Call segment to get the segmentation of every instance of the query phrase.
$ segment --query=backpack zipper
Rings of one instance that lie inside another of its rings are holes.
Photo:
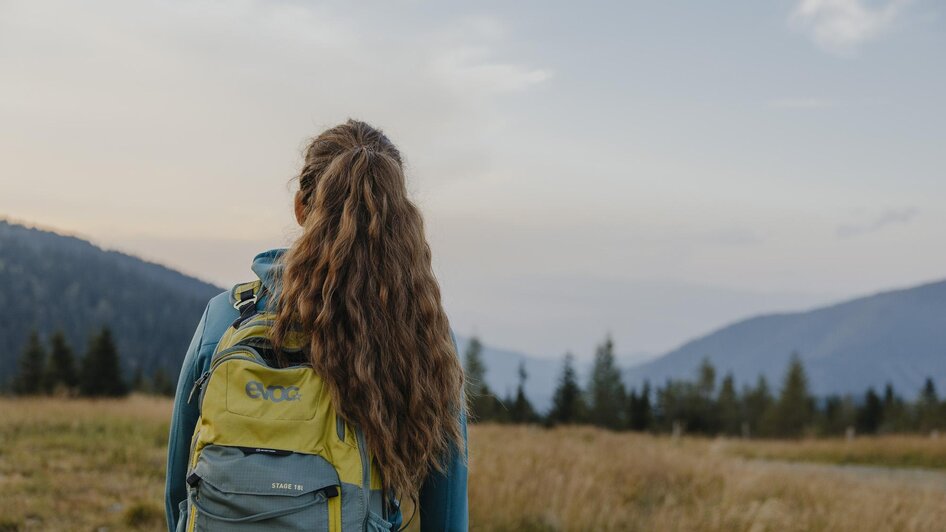
[[[203,385],[209,377],[210,371],[208,370],[201,375],[194,383],[190,392],[187,400],[187,404],[191,403],[195,393],[203,387]]]
[[[274,368],[265,363],[263,358],[256,349],[250,346],[242,344],[237,344],[217,354],[210,368],[205,372],[196,380],[188,397],[188,403],[191,402],[195,394],[199,394],[199,401],[198,405],[202,405],[202,399],[204,390],[204,386],[216,368],[226,361],[239,359],[251,361],[266,367],[272,370],[278,370],[296,369],[302,367],[312,367],[306,364],[293,366],[282,368]]]
[[[187,404],[191,403],[195,394],[200,392],[202,396],[203,387],[213,371],[224,361],[238,358],[242,358],[257,362],[260,360],[259,355],[253,348],[242,345],[237,345],[223,351],[216,356],[210,368],[206,371],[195,381],[188,397]],[[237,357],[239,351],[250,351],[250,356]]]

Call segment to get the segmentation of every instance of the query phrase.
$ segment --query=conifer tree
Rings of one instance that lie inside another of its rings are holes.
[[[465,384],[467,395],[473,397],[480,394],[485,384],[485,375],[486,369],[481,357],[482,345],[478,338],[475,336],[470,339],[464,355]]]
[[[700,396],[707,400],[711,400],[715,392],[716,376],[716,371],[708,357],[704,357],[699,368],[698,373],[697,391]]]
[[[576,374],[573,365],[573,357],[570,353],[566,353],[560,378],[553,397],[553,404],[548,416],[549,424],[572,424],[584,422],[585,417],[585,406],[582,395],[582,391],[578,383]]]
[[[929,404],[936,404],[938,401],[938,393],[936,389],[934,381],[931,377],[927,377],[924,383],[924,386],[921,395],[921,402]]]
[[[842,398],[835,393],[824,398],[821,409],[818,413],[817,418],[817,422],[819,435],[826,436],[840,434],[843,432],[844,428],[839,419],[842,411]]]
[[[628,403],[628,425],[631,430],[638,431],[649,431],[652,427],[654,422],[653,417],[653,411],[651,401],[651,391],[649,381],[645,381],[639,395],[632,390],[629,394]]]
[[[943,424],[940,416],[941,410],[938,394],[933,379],[928,377],[925,381],[920,397],[917,403],[917,419],[920,430],[925,432],[935,429],[941,429]]]
[[[35,395],[43,392],[45,387],[45,372],[46,354],[40,342],[37,332],[33,331],[30,335],[26,346],[20,358],[18,372],[14,381],[14,392],[20,395]]]
[[[883,430],[889,432],[900,432],[909,429],[910,421],[907,414],[903,399],[896,394],[892,385],[889,381],[885,387],[883,401]]]
[[[67,343],[64,334],[58,330],[51,338],[51,352],[46,372],[46,385],[49,392],[59,390],[69,392],[75,389],[78,384],[78,377],[76,372],[75,359],[72,350]]]
[[[119,358],[111,333],[106,326],[99,333],[90,340],[88,351],[83,359],[80,375],[80,391],[83,395],[93,397],[114,397],[126,395],[128,390],[122,377]]]
[[[742,415],[740,401],[735,388],[735,383],[733,374],[729,373],[724,378],[721,385],[717,401],[717,416],[719,420],[719,428],[722,433],[729,435],[739,435],[742,429],[742,423],[744,419]]]
[[[878,395],[871,386],[866,393],[864,402],[858,410],[857,417],[857,429],[858,433],[867,434],[876,434],[883,421],[883,403]]]
[[[774,429],[777,435],[785,437],[799,437],[812,420],[812,399],[809,394],[807,377],[801,360],[797,353],[793,353],[785,376],[781,392],[774,411]]]
[[[689,411],[687,416],[687,426],[688,430],[710,434],[715,434],[719,428],[719,418],[715,403],[716,377],[716,371],[708,357],[704,357],[698,370],[696,386],[694,390],[691,386],[686,395],[685,401]]]
[[[743,401],[749,434],[752,435],[765,435],[771,432],[770,422],[771,412],[774,400],[769,388],[768,382],[764,375],[759,374],[755,387],[745,390],[743,397]]]
[[[466,393],[469,400],[471,421],[481,421],[496,420],[501,410],[499,402],[488,387],[485,381],[486,367],[482,357],[482,344],[478,338],[474,336],[470,341],[465,352],[464,364],[465,368],[465,383]]]
[[[889,409],[895,406],[899,399],[894,391],[892,383],[888,382],[885,386],[884,393],[884,406],[885,410]]]
[[[591,372],[587,391],[588,403],[588,417],[590,422],[595,425],[612,429],[620,429],[624,427],[624,407],[626,400],[626,393],[622,380],[620,371],[616,365],[614,354],[614,343],[609,335],[602,344],[597,348]]]
[[[524,361],[520,361],[518,372],[518,376],[519,380],[515,399],[512,403],[512,410],[510,413],[511,421],[518,423],[530,423],[535,421],[537,417],[535,410],[525,394],[525,383],[528,376],[525,367]]]

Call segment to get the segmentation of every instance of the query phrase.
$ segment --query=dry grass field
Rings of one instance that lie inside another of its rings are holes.
[[[557,530],[812,531],[946,530],[946,476],[941,483],[916,483],[880,475],[851,474],[829,467],[812,468],[734,458],[729,442],[700,439],[673,439],[610,433],[594,429],[575,428],[546,431],[538,428],[485,426],[476,428],[472,442],[474,457],[471,486],[472,520],[481,530]]]
[[[589,428],[545,429],[486,425],[471,427],[471,521],[473,530],[528,531],[560,530],[801,531],[907,531],[946,530],[946,482],[916,481],[880,473],[852,474],[837,466],[796,466],[780,460],[793,460],[942,466],[946,441],[907,437],[805,442],[746,442],[617,434]],[[35,530],[162,530],[164,450],[170,402],[161,398],[134,397],[123,401],[70,401],[51,399],[0,399],[0,532]],[[751,457],[780,459],[776,461],[755,460]]]
[[[31,530],[43,531],[56,530],[93,531],[105,526],[110,530],[127,530],[131,529],[160,530],[164,520],[163,491],[166,446],[171,404],[169,400],[137,396],[121,401],[62,400],[58,399],[0,399],[0,531]]]

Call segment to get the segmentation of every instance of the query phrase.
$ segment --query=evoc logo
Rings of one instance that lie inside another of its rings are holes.
[[[262,399],[274,402],[293,401],[297,401],[302,397],[298,387],[294,386],[290,386],[286,387],[278,385],[265,386],[262,382],[256,381],[250,381],[246,384],[245,389],[247,396],[253,399]]]

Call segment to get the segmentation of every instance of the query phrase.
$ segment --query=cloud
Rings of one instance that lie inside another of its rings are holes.
[[[547,80],[552,76],[548,69],[534,68],[515,64],[490,61],[488,47],[460,47],[442,52],[434,59],[432,66],[435,77],[446,85],[489,93],[520,91]]]
[[[872,4],[864,0],[800,0],[791,17],[792,24],[809,34],[812,39],[823,48],[831,52],[843,54],[850,53],[859,45],[880,35],[888,29],[910,0],[883,0]]]
[[[772,107],[783,109],[818,109],[830,107],[834,104],[830,100],[819,98],[807,97],[805,98],[781,98],[769,101],[768,104]]]
[[[457,182],[477,179],[499,166],[497,154],[522,136],[520,128],[512,126],[504,101],[545,85],[553,72],[516,52],[521,28],[500,15],[474,15],[451,9],[431,21],[422,5],[411,8],[382,3],[370,9],[352,10],[341,4],[252,0],[230,2],[148,1],[139,3],[105,0],[80,5],[64,0],[0,2],[0,54],[4,59],[4,82],[0,84],[0,146],[26,146],[16,158],[0,156],[2,175],[71,176],[47,192],[29,179],[5,180],[0,188],[0,207],[25,218],[49,221],[50,204],[63,204],[54,212],[91,233],[116,233],[107,217],[134,216],[142,221],[137,230],[163,237],[218,234],[224,222],[209,220],[195,226],[193,218],[220,182],[235,188],[256,186],[263,175],[282,185],[296,172],[303,139],[347,117],[361,118],[385,128],[407,155],[412,185],[436,205],[435,194]],[[285,186],[274,186],[259,193],[260,210],[276,227],[285,216]],[[151,199],[185,187],[191,192],[175,198],[174,212],[159,210]],[[129,192],[102,195],[102,189]],[[130,174],[138,193],[130,193]]]
[[[910,223],[917,215],[918,211],[914,206],[901,209],[893,209],[882,212],[881,214],[866,222],[851,224],[843,224],[838,227],[836,231],[837,237],[843,239],[852,238],[876,232],[890,225]]]

